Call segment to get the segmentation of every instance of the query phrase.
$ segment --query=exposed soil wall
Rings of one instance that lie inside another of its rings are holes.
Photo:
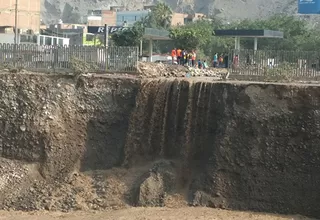
[[[40,162],[42,175],[47,178],[55,177],[61,174],[68,173],[74,169],[86,170],[91,169],[106,169],[121,163],[122,152],[130,115],[135,103],[135,97],[139,87],[139,82],[131,79],[122,79],[110,78],[106,80],[92,79],[79,80],[77,85],[72,78],[55,76],[22,74],[12,75],[0,75],[0,94],[1,98],[0,111],[0,126],[1,154],[3,158],[16,159],[31,162]]]
[[[129,77],[81,78],[76,82],[73,78],[54,76],[22,74],[1,74],[0,79],[0,164],[2,168],[0,175],[0,209],[34,210],[43,209],[51,210],[100,209],[130,205],[155,206],[167,206],[174,198],[183,204],[198,205],[225,208],[299,214],[320,217],[319,204],[320,192],[319,188],[320,176],[318,171],[320,166],[319,87],[315,86],[275,84],[221,83],[216,82],[166,79],[138,80]]]

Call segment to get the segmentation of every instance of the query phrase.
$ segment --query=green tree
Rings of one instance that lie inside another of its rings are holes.
[[[276,30],[284,32],[284,39],[259,39],[258,45],[259,49],[266,49],[289,50],[295,50],[299,49],[299,47],[301,36],[305,36],[305,34],[309,32],[307,25],[305,21],[300,20],[293,16],[284,15],[275,15],[270,17],[266,19],[254,20],[250,20],[246,19],[239,22],[236,22],[224,27],[224,28],[229,29],[251,29],[255,30],[260,29]],[[253,39],[242,39],[241,46],[248,49],[253,49]]]
[[[168,29],[171,27],[172,17],[173,13],[170,7],[165,3],[161,2],[156,5],[148,15],[145,20],[145,27],[158,28],[164,29]]]
[[[170,36],[174,42],[176,46],[177,47],[189,50],[198,49],[200,49],[207,44],[209,44],[212,39],[213,33],[213,29],[212,24],[210,21],[204,20],[198,20],[198,21],[183,26],[179,26],[171,28],[170,31]]]
[[[143,37],[144,29],[139,22],[132,27],[124,30],[120,32],[115,33],[112,35],[112,39],[114,42],[116,46],[138,46]]]
[[[112,39],[117,46],[138,46],[143,38],[144,30],[146,28],[155,28],[168,29],[171,25],[172,15],[172,11],[169,6],[164,3],[158,3],[146,17],[137,22],[131,27],[120,32],[116,33],[112,36]]]

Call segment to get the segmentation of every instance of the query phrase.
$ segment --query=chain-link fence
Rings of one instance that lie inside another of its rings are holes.
[[[13,45],[15,44],[0,44],[0,65],[3,67],[14,67],[29,70],[42,70],[51,69],[55,71],[63,70],[66,71],[72,71],[77,62],[82,64],[79,66],[86,66],[87,70],[91,72],[136,72],[136,70],[138,59],[138,47],[109,47],[107,50],[101,47],[87,46],[68,46],[64,47],[58,46],[43,46],[27,44]]]
[[[230,61],[228,65],[229,69],[232,74],[244,75],[259,76],[282,76],[302,78],[320,77],[320,52],[304,51],[273,51],[235,50],[231,50],[228,56]]]

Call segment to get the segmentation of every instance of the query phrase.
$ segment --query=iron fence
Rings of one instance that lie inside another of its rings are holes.
[[[55,71],[63,70],[68,71],[73,71],[76,65],[85,66],[88,72],[135,72],[136,70],[138,59],[138,47],[108,47],[108,49],[99,47],[89,46],[43,46],[28,44],[22,44],[18,45],[10,44],[0,44],[0,66],[5,67],[11,67],[22,68],[28,70],[40,70],[51,69]]]
[[[230,70],[231,74],[255,76],[280,77],[305,78],[320,77],[320,52],[312,51],[275,51],[233,50],[228,54],[230,62],[229,61],[228,67]]]

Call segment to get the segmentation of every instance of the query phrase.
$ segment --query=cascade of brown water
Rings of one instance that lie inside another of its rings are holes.
[[[160,156],[164,156],[165,154],[165,148],[166,140],[168,132],[167,133],[168,126],[167,128],[168,122],[168,118],[171,112],[169,111],[171,103],[171,99],[169,98],[173,95],[172,92],[172,88],[174,85],[174,83],[171,83],[169,87],[169,88],[166,89],[166,97],[164,110],[163,114],[162,125],[161,137],[160,142],[161,140],[160,145],[161,147]]]
[[[126,144],[125,148],[126,162],[136,157],[142,157],[146,160],[158,157],[175,158],[179,158],[183,161],[183,167],[190,167],[190,162],[195,154],[202,149],[206,142],[208,135],[208,128],[207,115],[209,114],[208,107],[211,92],[210,87],[205,83],[200,82],[194,83],[188,81],[155,80],[143,83],[137,99],[137,106],[132,115]]]
[[[166,114],[165,116],[167,101],[167,95],[170,90],[169,89],[172,83],[173,82],[164,81],[162,81],[155,85],[155,88],[157,88],[157,93],[154,102],[151,119],[151,125],[149,134],[145,134],[149,136],[147,146],[148,144],[148,155],[151,155],[152,157],[156,157],[160,155],[163,150],[163,146],[161,146],[162,138],[162,134],[164,129],[163,126],[166,119]]]
[[[139,155],[143,156],[146,151],[145,146],[140,143],[148,143],[148,136],[145,135],[149,130],[152,125],[150,124],[152,110],[153,106],[153,102],[156,96],[156,91],[154,88],[154,81],[148,81],[142,83],[141,87],[136,100],[136,106],[134,111],[131,117],[127,137],[125,149],[125,157],[124,164],[129,165],[132,159],[132,155]]]
[[[191,83],[190,82],[189,88],[188,103],[186,112],[185,117],[185,132],[184,136],[185,138],[184,145],[185,145],[182,149],[181,147],[182,152],[181,152],[183,156],[186,160],[183,161],[186,163],[188,163],[187,159],[192,146],[192,139],[193,121],[193,107],[194,109],[193,103],[193,99],[195,88],[195,84]]]

